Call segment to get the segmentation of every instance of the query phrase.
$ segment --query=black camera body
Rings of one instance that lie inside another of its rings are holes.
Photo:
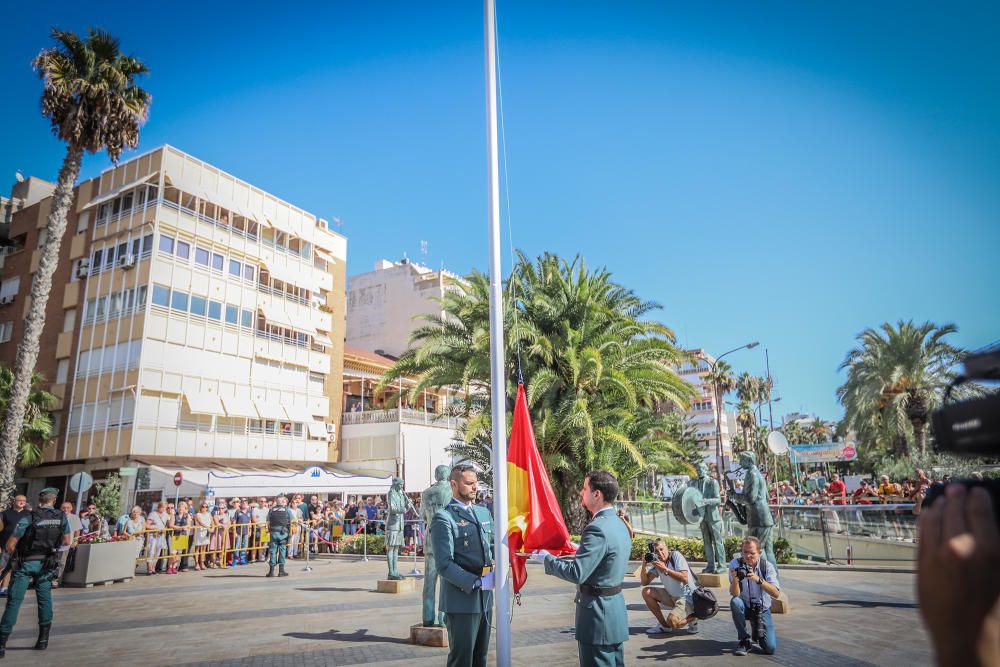
[[[741,558],[738,561],[738,565],[734,571],[737,579],[741,581],[745,579],[749,574],[752,568]]]
[[[1000,347],[968,355],[963,361],[964,373],[955,379],[945,395],[945,404],[930,416],[937,449],[962,456],[996,456],[1000,447],[1000,393],[995,393],[962,401],[947,402],[954,388],[970,381],[1000,381]]]
[[[652,563],[656,558],[655,550],[656,541],[647,541],[647,552],[644,556],[645,563]]]

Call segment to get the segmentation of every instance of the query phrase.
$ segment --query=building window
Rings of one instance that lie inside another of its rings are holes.
[[[180,311],[187,312],[188,308],[188,295],[187,293],[175,290],[171,295],[171,308]]]
[[[0,343],[7,342],[11,340],[13,328],[13,322],[11,321],[0,324]]]
[[[229,273],[237,278],[240,278],[242,270],[242,264],[238,261],[230,258],[229,263]]]
[[[70,308],[64,311],[64,319],[62,331],[65,332],[70,332],[75,328],[76,314],[76,308]]]
[[[209,318],[216,320],[221,320],[222,312],[222,306],[221,302],[213,301],[209,301],[209,306],[208,310]]]
[[[142,238],[142,254],[144,255],[150,253],[152,249],[153,245],[153,235],[149,234]]]
[[[56,374],[56,384],[64,384],[67,382],[69,363],[69,358],[58,360]]]
[[[222,254],[212,253],[212,269],[218,271],[223,271],[224,265],[224,258]]]
[[[254,279],[255,267],[248,264],[243,266],[243,274],[245,279],[249,281],[253,281]]]
[[[84,233],[86,231],[89,221],[90,213],[89,209],[79,214],[77,222],[77,227],[76,234]]]
[[[226,322],[234,325],[238,324],[239,314],[239,308],[236,306],[227,304],[226,309]]]
[[[174,240],[172,237],[161,235],[159,241],[159,250],[166,253],[173,254],[174,248]]]
[[[188,260],[190,256],[190,244],[186,242],[178,240],[176,246],[176,256],[183,259]]]
[[[292,429],[294,437],[302,438],[304,435],[303,423],[293,423],[293,429]]]
[[[272,434],[270,435],[276,434],[277,430],[276,422],[269,420],[265,422],[265,430],[264,428],[266,434]]]
[[[206,250],[199,247],[200,248],[196,248],[195,257],[195,263],[202,266],[208,266],[210,253]]]
[[[241,312],[241,326],[248,328],[253,328],[253,313],[249,310],[243,309]]]
[[[194,315],[204,316],[206,313],[206,299],[203,297],[192,295],[191,298],[191,313]]]
[[[94,251],[92,260],[91,265],[95,271],[99,271],[101,266],[102,261],[104,252],[102,248]]]

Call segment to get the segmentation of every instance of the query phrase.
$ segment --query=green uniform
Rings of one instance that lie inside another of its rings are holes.
[[[482,591],[482,577],[493,570],[493,519],[485,508],[474,505],[467,507],[454,500],[435,514],[430,531],[437,572],[440,578],[440,606],[449,635],[448,667],[485,667],[489,648],[493,601],[493,590]]]
[[[271,507],[267,519],[269,530],[269,564],[272,569],[277,565],[283,569],[286,561],[287,546],[293,514],[292,510],[286,506],[280,506]]]
[[[595,595],[593,588],[606,589],[620,587],[626,574],[631,553],[631,540],[627,527],[617,516],[613,507],[599,510],[584,531],[575,560],[562,560],[550,556],[545,559],[544,566],[547,573],[581,586],[576,598],[576,619],[575,630],[581,667],[624,667],[623,643],[628,639],[627,613],[623,595],[620,591],[610,594]]]
[[[0,624],[0,634],[9,635],[16,623],[23,599],[30,584],[35,583],[39,626],[46,626],[51,624],[53,616],[51,594],[51,583],[57,573],[57,560],[56,567],[46,567],[45,559],[32,556],[14,565],[5,609]],[[32,521],[32,516],[28,515],[21,518],[14,530],[12,537],[23,538]],[[54,509],[61,517],[60,531],[62,535],[72,534],[65,514]],[[19,541],[17,551],[24,548]],[[11,557],[17,559],[16,553]]]

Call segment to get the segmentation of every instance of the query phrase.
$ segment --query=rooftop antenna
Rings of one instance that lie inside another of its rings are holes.
[[[427,265],[428,242],[422,239],[420,242],[421,264],[425,266]]]

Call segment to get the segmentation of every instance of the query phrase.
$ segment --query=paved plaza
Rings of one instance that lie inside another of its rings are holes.
[[[398,595],[374,593],[375,581],[385,574],[385,562],[338,559],[313,561],[313,571],[305,574],[301,561],[291,562],[287,578],[265,579],[266,565],[138,578],[129,583],[86,589],[62,589],[55,592],[56,617],[50,649],[44,655],[29,649],[36,633],[34,593],[30,591],[9,644],[5,665],[164,665],[301,666],[374,664],[423,666],[444,665],[446,649],[412,646],[408,641],[409,626],[420,618],[420,592]],[[930,663],[929,643],[918,619],[911,574],[813,571],[787,568],[781,571],[782,588],[789,593],[793,613],[775,617],[779,640],[777,655],[733,657],[735,634],[728,613],[728,594],[718,591],[723,608],[715,619],[702,623],[701,634],[648,638],[643,631],[654,622],[641,600],[638,580],[629,577],[625,583],[631,635],[626,647],[626,665],[644,665],[670,660],[679,665],[922,665]],[[513,609],[513,664],[550,667],[577,665],[576,646],[572,633],[574,611],[572,586],[545,574],[532,563],[521,606]],[[400,569],[406,573],[414,566],[408,560]]]

